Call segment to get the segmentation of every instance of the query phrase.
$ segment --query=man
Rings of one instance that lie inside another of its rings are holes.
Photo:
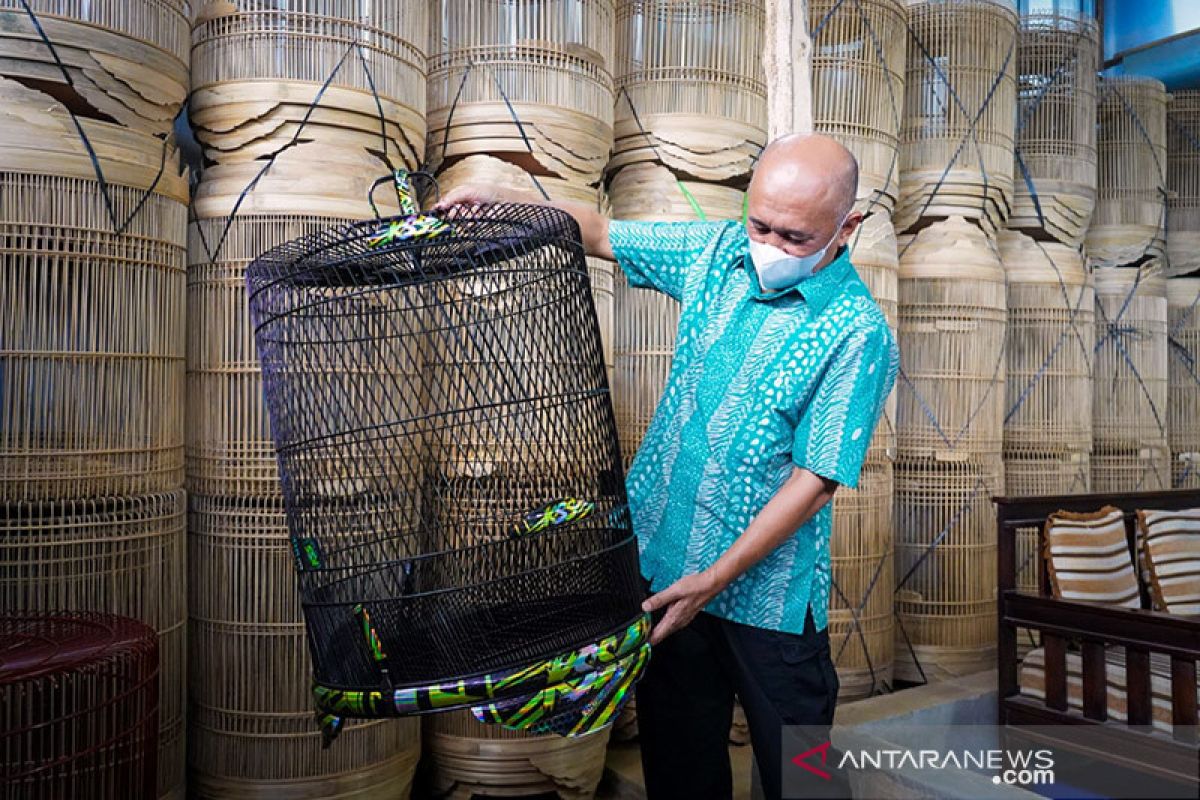
[[[746,713],[765,794],[780,797],[783,725],[831,725],[838,688],[826,627],[830,580],[831,499],[838,485],[853,486],[896,372],[897,352],[884,316],[849,262],[846,244],[863,217],[854,210],[858,166],[848,150],[828,137],[792,135],[764,149],[749,188],[747,222],[673,223],[610,222],[587,207],[555,203],[578,220],[587,254],[617,260],[633,286],[657,288],[681,303],[681,319],[669,381],[626,481],[643,570],[653,592],[643,607],[654,614],[652,661],[637,691],[643,765],[649,798],[729,798],[733,792],[727,742],[735,693]],[[438,207],[502,199],[488,188],[465,187],[448,195]],[[528,196],[502,198],[530,203]]]

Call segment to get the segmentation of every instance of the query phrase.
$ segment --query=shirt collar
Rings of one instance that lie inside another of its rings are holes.
[[[772,292],[764,292],[758,282],[758,278],[748,253],[744,256],[743,267],[748,273],[751,283],[751,296],[754,300],[768,302],[796,293],[800,295],[815,313],[820,313],[841,290],[852,268],[849,256],[849,248],[842,245],[833,261],[813,275],[803,279],[794,286],[783,290]]]

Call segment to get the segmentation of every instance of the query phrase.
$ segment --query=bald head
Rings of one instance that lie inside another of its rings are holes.
[[[771,244],[795,255],[807,255],[836,237],[839,245],[844,244],[861,219],[861,215],[853,212],[858,182],[858,165],[853,155],[841,144],[830,137],[818,134],[792,134],[775,140],[762,151],[748,191],[748,213],[751,238]],[[836,247],[830,249],[829,261],[836,251]]]

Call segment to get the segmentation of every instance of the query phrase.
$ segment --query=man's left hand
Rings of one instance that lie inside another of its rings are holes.
[[[688,625],[699,612],[724,588],[720,581],[709,571],[699,573],[685,576],[662,591],[653,595],[645,600],[642,605],[643,611],[650,613],[665,607],[666,611],[662,618],[651,630],[650,644],[655,646],[672,633]]]

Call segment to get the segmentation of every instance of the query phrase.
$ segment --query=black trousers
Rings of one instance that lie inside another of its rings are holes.
[[[810,613],[802,635],[767,630],[731,622],[702,612],[688,625],[654,647],[648,668],[636,689],[640,747],[648,800],[728,800],[732,795],[732,774],[727,748],[735,693],[745,712],[764,793],[769,800],[781,797],[782,727],[786,725],[831,726],[839,685],[830,655],[828,630],[817,632]]]

